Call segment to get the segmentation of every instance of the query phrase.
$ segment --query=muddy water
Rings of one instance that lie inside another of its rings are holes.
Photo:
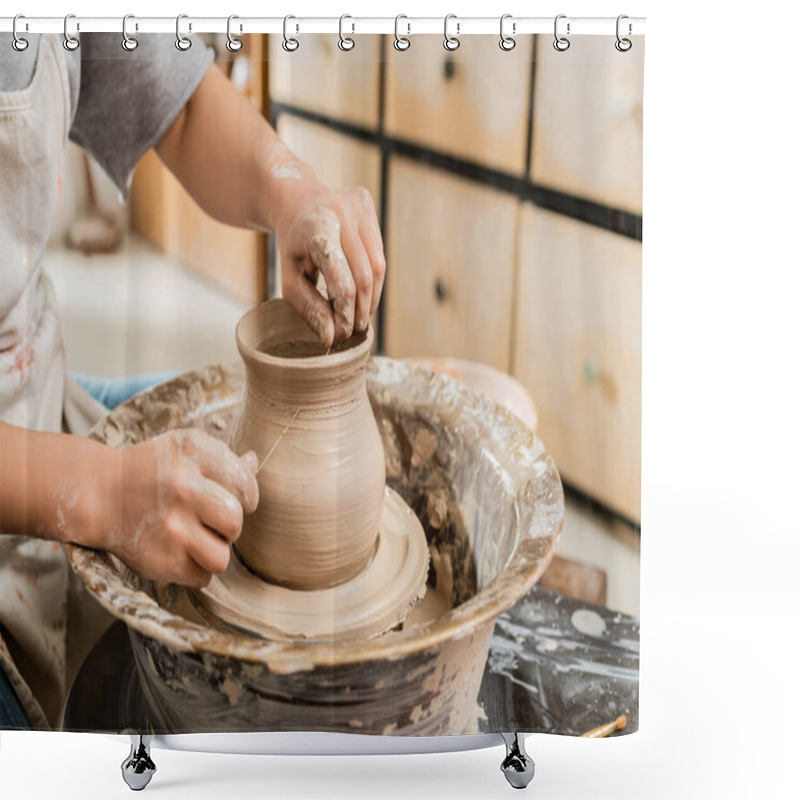
[[[356,347],[364,342],[366,337],[363,333],[352,336],[346,340],[335,344],[329,350],[322,342],[301,340],[273,343],[263,342],[258,346],[258,350],[274,357],[291,359],[320,357],[347,351]]]

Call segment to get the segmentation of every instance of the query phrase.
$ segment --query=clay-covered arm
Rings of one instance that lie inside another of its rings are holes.
[[[231,543],[240,535],[244,511],[253,512],[258,502],[257,461],[254,452],[238,458],[223,444],[198,431],[173,431],[128,449],[117,450],[85,438],[63,434],[38,432],[0,422],[0,529],[5,533],[19,533],[60,542],[72,542],[110,551],[143,577],[198,586],[206,585],[212,574],[226,569]]]
[[[241,95],[217,67],[212,65],[189,101],[155,149],[161,158],[205,212],[225,223],[276,233],[279,246],[283,295],[307,321],[327,346],[365,329],[380,300],[385,270],[383,245],[373,199],[365,188],[333,190],[320,183],[310,166],[296,158],[250,101]],[[315,287],[320,272],[324,278],[334,311]]]

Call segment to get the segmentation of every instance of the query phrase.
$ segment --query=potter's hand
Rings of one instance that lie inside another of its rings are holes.
[[[276,225],[281,264],[282,294],[304,318],[326,346],[349,337],[352,333],[365,331],[380,299],[386,266],[381,235],[372,197],[366,189],[329,190],[310,176],[305,175],[294,185],[287,181],[286,200]],[[316,284],[320,272],[324,278],[330,303],[317,289]]]
[[[258,501],[257,460],[254,452],[238,457],[221,442],[200,431],[178,429],[119,452],[121,460],[118,491],[106,547],[139,574],[146,578],[176,582],[195,587],[205,586],[213,574],[224,571],[229,562],[230,544],[240,535],[244,512],[254,512]]]
[[[276,233],[280,251],[283,294],[327,345],[367,328],[369,315],[376,310],[383,285],[385,265],[381,236],[372,198],[366,189],[331,190],[318,180],[312,168],[289,150],[255,106],[236,89],[216,65],[212,65],[171,126],[155,146],[160,157],[204,211],[222,222]],[[334,312],[315,287],[319,273],[324,277]]]

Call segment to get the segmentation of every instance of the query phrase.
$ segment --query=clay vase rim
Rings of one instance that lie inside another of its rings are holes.
[[[294,358],[273,355],[259,349],[245,340],[242,327],[249,324],[256,318],[269,312],[270,308],[277,309],[282,307],[291,309],[300,321],[311,331],[299,313],[284,298],[274,298],[251,308],[242,316],[237,324],[235,332],[237,347],[243,359],[275,367],[300,371],[340,366],[363,359],[371,352],[374,339],[374,333],[371,323],[362,334],[352,334],[351,336],[364,336],[364,340],[353,346],[338,352],[332,352],[318,356],[298,357]]]

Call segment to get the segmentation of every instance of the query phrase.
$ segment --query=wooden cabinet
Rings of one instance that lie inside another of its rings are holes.
[[[567,51],[559,53],[551,46],[552,38],[540,37],[538,44],[534,94],[531,178],[535,182],[562,192],[635,213],[642,212],[642,107],[644,38],[637,37],[636,44],[628,52],[620,53],[614,48],[614,37],[578,36]]]
[[[641,243],[526,204],[521,211],[520,240],[513,373],[532,394],[539,416],[539,433],[567,481],[634,521],[640,518],[641,405]]]
[[[266,238],[264,234],[220,223],[205,213],[186,192],[174,176],[163,165],[153,150],[143,157],[135,171],[131,194],[131,208],[132,226],[165,253],[178,259],[183,265],[215,283],[223,290],[251,304],[257,303],[266,296]]]
[[[299,158],[312,166],[320,179],[331,187],[363,186],[369,190],[376,204],[380,201],[380,179],[381,159],[379,147],[345,135],[324,126],[285,114],[279,117],[277,129],[281,138]]]
[[[524,174],[530,100],[532,38],[520,37],[514,50],[505,53],[499,49],[497,36],[469,36],[455,52],[445,51],[440,37],[422,36],[412,39],[412,45],[406,52],[398,52],[392,47],[387,48],[385,129],[389,135],[514,174]]]
[[[259,303],[267,294],[266,234],[223,224],[210,217],[199,207],[162,163],[152,149],[142,158],[134,173],[131,191],[131,226],[163,251],[177,258],[183,265],[213,282],[223,290],[251,304]],[[244,49],[234,56],[223,47],[217,60],[218,65],[233,78],[240,91],[260,109],[267,107],[266,80],[263,68],[265,36],[246,36]]]
[[[618,216],[641,215],[643,40],[638,36],[631,52],[618,53],[611,37],[575,36],[567,52],[555,52],[551,36],[519,36],[514,51],[501,51],[497,36],[465,36],[458,51],[446,52],[440,36],[413,36],[410,49],[397,53],[390,37],[356,36],[356,49],[342,54],[335,36],[303,36],[297,53],[284,53],[280,37],[270,37],[271,96],[285,105],[279,118],[279,134],[332,185],[364,184],[383,207],[388,276],[382,303],[384,352],[391,357],[444,357],[470,359],[513,374],[529,389],[539,412],[539,433],[554,456],[565,481],[631,521],[639,522],[641,422],[641,242],[605,229],[617,227]],[[636,235],[641,229],[636,217],[623,230]],[[301,118],[307,112],[318,117],[317,123]]]
[[[383,309],[385,315],[385,351],[390,356],[446,356],[470,359],[507,371],[510,367],[511,313],[516,228],[519,202],[511,195],[405,159],[391,159],[389,173],[387,280]]]
[[[270,93],[273,100],[371,129],[377,128],[379,119],[380,35],[356,36],[356,45],[351,51],[343,52],[338,48],[338,35],[306,35],[298,37],[301,46],[294,52],[285,52],[282,47],[282,36],[269,36]]]

